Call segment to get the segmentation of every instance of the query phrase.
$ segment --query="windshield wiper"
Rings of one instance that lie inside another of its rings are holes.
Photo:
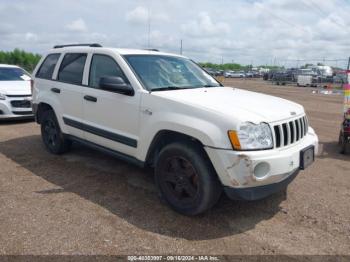
[[[156,91],[161,91],[174,90],[187,89],[191,87],[187,87],[171,86],[165,86],[167,87],[154,88],[150,90],[151,92]]]

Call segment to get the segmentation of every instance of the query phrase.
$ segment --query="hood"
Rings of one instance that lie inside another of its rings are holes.
[[[215,88],[205,88],[189,89],[154,92],[155,95],[205,109],[217,113],[231,116],[242,121],[263,122],[272,122],[279,121],[303,114],[304,114],[304,110],[302,106],[296,103],[281,98],[263,94],[244,90],[230,87],[217,87]]]
[[[30,95],[31,93],[31,86],[30,81],[0,81],[0,92],[1,94],[10,95]]]

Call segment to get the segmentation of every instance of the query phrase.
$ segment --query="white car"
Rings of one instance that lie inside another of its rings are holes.
[[[225,71],[224,73],[224,77],[229,78],[243,78],[245,77],[245,73],[241,71],[238,72],[234,71]]]
[[[232,78],[242,78],[246,77],[245,73],[241,71],[237,71],[239,72],[233,72],[231,75]]]
[[[31,104],[31,79],[30,74],[23,69],[17,66],[0,64],[0,119],[23,118],[33,117],[32,109]]]
[[[313,161],[318,148],[318,137],[310,126],[302,106],[293,102],[276,97],[223,86],[188,58],[182,56],[154,51],[106,48],[93,44],[77,46],[57,46],[44,55],[34,72],[33,107],[37,122],[41,125],[42,139],[49,152],[60,154],[68,150],[72,141],[77,141],[139,165],[153,167],[155,171],[155,179],[161,196],[175,210],[186,215],[195,215],[206,211],[216,203],[223,191],[233,199],[258,200],[285,188],[301,170],[307,168]]]

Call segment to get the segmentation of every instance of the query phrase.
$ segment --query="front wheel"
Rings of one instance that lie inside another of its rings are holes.
[[[349,140],[348,142],[343,132],[341,132],[339,136],[339,144],[341,148],[341,149],[340,153],[345,154],[350,154],[350,145]]]
[[[164,147],[159,154],[155,170],[155,178],[161,197],[176,211],[182,214],[190,216],[197,215],[206,211],[216,204],[222,192],[222,187],[214,169],[205,153],[195,144],[173,143]]]
[[[64,137],[59,126],[59,124],[56,117],[54,112],[52,110],[48,110],[43,113],[41,124],[41,134],[44,144],[48,151],[54,154],[61,154],[69,150],[71,145],[71,141],[70,141]]]

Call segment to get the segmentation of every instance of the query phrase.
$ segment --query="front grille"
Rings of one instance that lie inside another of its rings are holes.
[[[28,100],[13,100],[15,101],[11,101],[11,105],[16,108],[31,108],[31,102]]]
[[[306,117],[306,116],[287,122],[283,123],[273,126],[273,129],[275,137],[275,147],[278,148],[293,144],[297,142],[303,138],[307,133],[308,129],[308,121]]]

